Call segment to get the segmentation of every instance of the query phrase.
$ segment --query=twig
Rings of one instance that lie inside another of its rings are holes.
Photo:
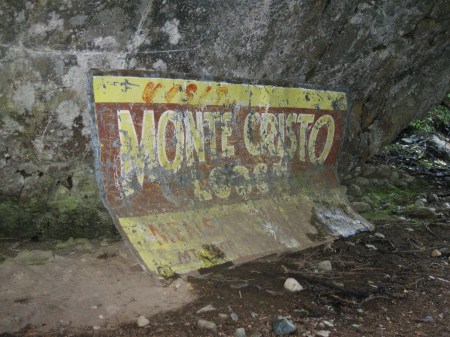
[[[435,237],[439,237],[432,231],[431,231],[429,227],[427,226],[429,225],[425,225],[426,230],[430,233]]]
[[[436,279],[447,283],[450,283],[450,281],[447,280],[439,277],[436,277]]]
[[[350,306],[354,306],[358,303],[353,302],[355,301],[350,301],[339,297],[339,296],[333,294],[329,296],[337,300]]]
[[[389,299],[387,300],[392,299],[386,296],[380,295],[373,296],[375,295],[370,295],[370,296],[366,298],[359,303],[359,307],[360,306],[363,304],[376,299]]]
[[[424,278],[419,278],[419,279],[415,281],[415,289],[419,288],[418,287],[418,284],[419,282],[424,280]]]
[[[289,269],[288,273],[291,274],[295,275],[295,277],[299,278],[306,281],[314,283],[317,283],[326,287],[338,290],[349,295],[360,298],[364,298],[369,296],[370,294],[366,292],[364,292],[357,290],[339,286],[324,279],[306,276],[299,272],[294,271]]]
[[[398,250],[391,252],[394,253],[409,253],[424,252],[429,251],[443,247],[441,246],[436,246],[434,247],[426,248],[414,250],[404,250],[402,251]]]

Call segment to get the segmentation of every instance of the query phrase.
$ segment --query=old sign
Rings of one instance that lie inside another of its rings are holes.
[[[370,226],[348,207],[336,179],[336,166],[345,128],[347,109],[346,92],[339,91],[199,79],[184,76],[163,78],[151,73],[107,72],[94,71],[91,78],[92,99],[93,139],[98,180],[102,197],[123,236],[128,240],[139,259],[149,269],[165,277],[229,261],[246,259],[288,249],[300,249],[323,241],[334,235],[348,235]]]

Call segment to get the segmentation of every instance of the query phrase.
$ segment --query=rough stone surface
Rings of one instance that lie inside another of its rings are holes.
[[[381,178],[388,178],[390,177],[392,172],[391,171],[390,167],[386,165],[379,165],[381,166],[377,167],[377,171],[376,174]]]
[[[361,176],[362,174],[362,176],[367,178],[370,177],[376,173],[376,168],[373,166],[365,166],[362,170]]]
[[[437,215],[433,208],[428,207],[420,206],[412,210],[411,215],[412,215],[419,218],[428,218],[433,219],[437,217]]]
[[[421,199],[417,199],[414,203],[414,206],[417,208],[424,207],[425,205],[423,201]]]
[[[428,198],[429,202],[437,202],[439,201],[439,197],[435,194],[430,194]]]
[[[371,206],[368,203],[364,202],[352,202],[351,205],[354,210],[358,212],[365,212],[371,210]]]
[[[389,180],[393,183],[395,183],[400,177],[399,173],[395,171],[393,172],[392,172],[389,178]]]
[[[358,197],[362,195],[362,193],[361,189],[358,185],[354,184],[350,184],[348,188],[348,192],[353,196],[357,196]]]
[[[394,185],[395,187],[404,188],[408,186],[408,183],[404,181],[400,181],[398,180],[394,182]]]
[[[2,234],[41,235],[60,238],[97,236],[113,230],[111,222],[100,202],[93,172],[86,79],[91,68],[124,69],[152,69],[160,71],[197,73],[201,75],[291,81],[348,88],[349,100],[353,103],[340,171],[345,171],[377,151],[383,145],[391,141],[413,119],[427,111],[432,105],[441,101],[449,87],[450,67],[448,36],[447,0],[425,1],[416,0],[363,2],[354,0],[331,1],[242,1],[200,2],[192,0],[122,2],[118,0],[77,2],[52,0],[42,1],[0,1],[2,19],[0,25],[0,110],[0,220]]]
[[[370,185],[370,180],[366,178],[362,177],[357,177],[357,178],[353,180],[353,183],[358,186],[361,187],[367,186]]]

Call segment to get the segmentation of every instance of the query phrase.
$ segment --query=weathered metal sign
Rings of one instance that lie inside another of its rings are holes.
[[[245,259],[291,248],[303,248],[325,240],[331,235],[350,234],[370,226],[348,208],[337,183],[335,170],[344,133],[347,109],[346,92],[293,87],[175,78],[161,78],[151,74],[141,73],[94,72],[91,78],[94,134],[93,141],[100,190],[105,203],[123,235],[130,242],[140,261],[151,270],[166,276],[234,260]]]

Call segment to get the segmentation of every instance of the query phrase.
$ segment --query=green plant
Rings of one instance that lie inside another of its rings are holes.
[[[424,116],[423,117],[412,122],[410,125],[414,130],[425,132],[440,132],[446,134],[450,133],[450,110],[448,107],[441,105],[435,107]]]
[[[364,213],[364,217],[369,221],[378,222],[388,221],[393,215],[398,214],[398,206],[403,207],[403,212],[412,209],[415,197],[419,193],[424,189],[425,182],[417,179],[404,188],[397,188],[393,190],[386,189],[384,186],[374,185],[370,185],[364,189],[364,195],[368,196],[374,203],[374,209]]]
[[[403,146],[401,144],[397,143],[393,143],[384,147],[383,152],[388,155],[399,155],[404,152]]]

